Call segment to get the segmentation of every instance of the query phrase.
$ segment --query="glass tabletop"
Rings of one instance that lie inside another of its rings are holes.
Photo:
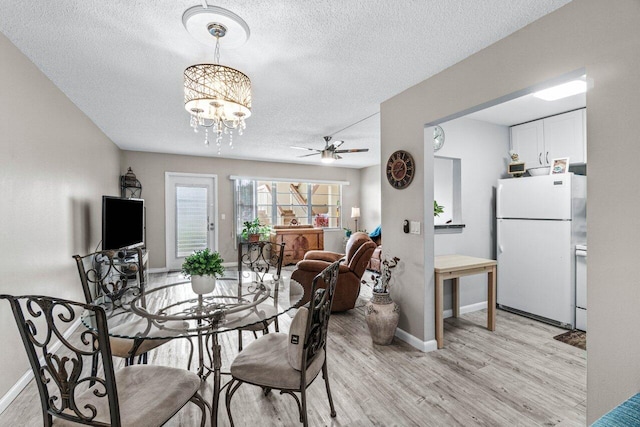
[[[303,297],[303,288],[299,283],[287,277],[275,278],[271,275],[265,275],[261,283],[255,273],[243,272],[240,280],[237,272],[225,272],[225,276],[217,279],[215,288],[211,293],[199,295],[192,290],[191,281],[181,276],[171,278],[165,283],[156,283],[142,288],[133,287],[113,300],[106,296],[99,297],[93,302],[103,307],[106,311],[110,336],[126,338],[166,339],[181,336],[185,337],[219,333],[243,328],[268,321],[293,308]],[[95,320],[90,313],[85,312],[82,316],[83,323],[90,329],[95,329]]]

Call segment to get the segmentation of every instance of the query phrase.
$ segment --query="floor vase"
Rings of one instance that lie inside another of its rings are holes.
[[[399,320],[399,306],[391,298],[388,292],[384,293],[373,292],[371,300],[365,305],[365,319],[367,323],[373,343],[381,345],[388,345],[392,342]]]

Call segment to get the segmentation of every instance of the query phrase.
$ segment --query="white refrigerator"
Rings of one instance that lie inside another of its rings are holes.
[[[586,177],[569,173],[543,176],[503,179],[499,180],[496,191],[497,243],[498,272],[497,277],[497,302],[499,307],[562,327],[572,329],[575,324],[575,245],[586,242]]]

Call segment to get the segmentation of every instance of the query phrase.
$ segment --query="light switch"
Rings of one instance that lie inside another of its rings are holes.
[[[223,212],[221,215],[221,220],[225,220],[226,216]]]
[[[421,225],[419,221],[411,221],[410,224],[410,233],[413,234],[418,234],[418,236],[421,232]]]

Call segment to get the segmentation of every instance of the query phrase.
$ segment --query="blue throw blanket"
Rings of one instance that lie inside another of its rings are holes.
[[[595,422],[591,427],[623,427],[640,426],[640,392],[619,405]]]

